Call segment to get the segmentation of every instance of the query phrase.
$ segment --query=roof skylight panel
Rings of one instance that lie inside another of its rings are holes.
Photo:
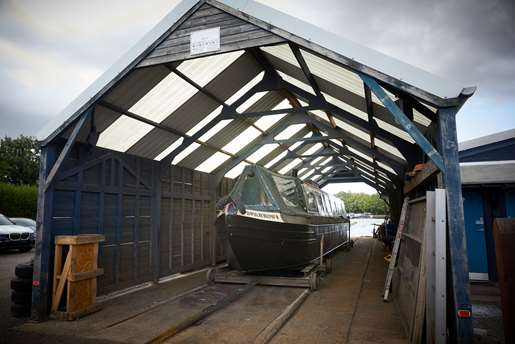
[[[311,178],[311,180],[316,181],[318,181],[322,176],[318,174],[314,176]]]
[[[187,60],[181,63],[177,68],[178,70],[203,88],[205,86],[223,71],[245,52],[241,50],[238,51],[215,55]]]
[[[426,127],[430,125],[431,124],[431,120],[425,116],[415,109],[413,109],[413,117],[414,121]]]
[[[236,111],[240,113],[244,112],[254,104],[266,94],[269,92],[258,92],[254,94],[237,108]]]
[[[221,152],[216,152],[194,169],[206,173],[210,173],[230,158],[230,156]]]
[[[305,180],[312,175],[315,171],[314,169],[311,170],[307,172],[307,173],[300,177],[301,180]]]
[[[224,128],[230,123],[233,121],[230,119],[225,119],[227,120],[222,120],[215,125],[199,138],[200,141],[205,142],[215,135]]]
[[[223,150],[233,154],[235,154],[250,143],[262,133],[254,127],[249,127],[243,131],[237,136],[222,148]]]
[[[274,56],[295,66],[299,68],[300,68],[300,66],[296,58],[288,44],[280,44],[282,45],[277,45],[265,47],[262,47],[259,49]]]
[[[397,175],[396,171],[389,166],[379,161],[377,161],[378,166],[379,166],[395,175]]]
[[[98,147],[100,147],[122,152],[125,152],[144,136],[151,131],[155,127],[126,116],[122,115],[100,134],[97,144]]]
[[[346,69],[308,52],[302,49],[301,50],[302,54],[310,70],[313,74],[338,86],[346,89],[354,93],[364,97],[364,87],[363,82],[358,75]]]
[[[180,162],[200,146],[200,144],[199,143],[193,142],[187,147],[183,150],[173,159],[172,164],[175,165],[179,164]]]
[[[221,104],[219,107],[218,107],[208,115],[205,117],[186,133],[188,136],[192,136],[195,134],[211,121],[217,117],[221,112],[223,107]]]
[[[278,144],[266,144],[261,147],[247,158],[246,160],[250,161],[248,162],[256,163],[262,159],[269,154],[279,146]]]
[[[332,169],[334,168],[331,166],[329,166],[325,168],[322,170],[322,174],[323,172],[324,174],[331,170]]]
[[[184,139],[184,138],[181,137],[175,141],[167,148],[157,156],[156,155],[155,160],[161,161],[163,159],[169,154],[176,149],[183,143]]]
[[[380,148],[404,160],[405,160],[405,158],[399,150],[395,147],[377,138],[375,140],[375,145]]]
[[[403,130],[388,123],[376,117],[372,118],[375,120],[377,124],[380,128],[389,132],[393,134],[402,139],[411,143],[415,143],[415,142],[408,133]]]
[[[321,165],[325,165],[329,163],[332,159],[332,157],[330,157],[326,158],[322,163],[321,161]]]
[[[290,138],[297,133],[306,126],[304,125],[306,124],[295,124],[289,126],[276,136],[273,138],[276,140],[286,140]]]
[[[238,177],[241,174],[245,167],[249,165],[249,164],[245,162],[242,162],[240,163],[228,172],[225,175],[225,177],[233,179]]]
[[[244,86],[229,98],[226,102],[229,105],[231,105],[245,94],[256,85],[263,79],[264,72],[261,72],[250,81]]]
[[[181,78],[176,74],[172,72],[155,86],[144,96],[129,109],[129,111],[156,122],[160,123],[182,105],[196,93],[197,93],[197,89]]]
[[[369,143],[371,142],[370,135],[370,134],[366,132],[356,128],[353,126],[346,123],[342,121],[337,118],[333,118],[338,127],[368,142]]]
[[[279,171],[279,173],[284,175],[294,168],[296,167],[302,163],[302,160],[298,158],[295,159],[285,166]]]
[[[374,160],[369,155],[362,153],[362,152],[355,149],[351,146],[347,145],[348,150],[361,157],[372,162]]]
[[[287,74],[280,71],[278,71],[278,73],[283,80],[301,89],[314,95],[315,95],[313,88],[309,85]]]
[[[324,148],[323,144],[319,143],[317,143],[315,144],[303,153],[303,155],[312,155],[318,152]]]
[[[321,157],[318,157],[314,159],[310,162],[310,165],[315,165],[321,160],[325,158],[323,156],[319,156]]]
[[[266,164],[265,167],[265,168],[269,168],[276,164],[278,162],[282,159],[287,156],[288,151],[285,150],[279,154],[273,159]]]
[[[341,109],[366,121],[368,121],[368,115],[367,113],[355,108],[352,106],[326,93],[322,93],[327,101],[328,102],[335,106],[340,108]]]
[[[267,116],[263,116],[257,120],[254,124],[256,126],[260,129],[264,131],[268,130],[268,129],[274,125],[279,121],[286,116],[286,112],[285,114],[280,114]],[[283,101],[273,108],[272,110],[286,109],[291,108],[288,101],[287,100],[283,100]]]

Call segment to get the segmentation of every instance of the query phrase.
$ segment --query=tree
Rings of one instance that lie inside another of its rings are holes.
[[[15,184],[21,184],[32,185],[36,183],[39,171],[39,147],[37,142],[34,138],[21,135],[17,138],[13,139],[8,137],[0,140],[0,182]]]
[[[364,213],[381,214],[386,214],[388,210],[385,202],[381,199],[377,193],[372,195],[361,193],[344,192],[340,192],[335,195],[339,198],[344,201],[347,212],[352,213]]]

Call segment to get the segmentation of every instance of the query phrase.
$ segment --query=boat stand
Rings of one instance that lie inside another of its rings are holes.
[[[320,284],[320,278],[321,274],[331,273],[331,258],[325,257],[321,265],[319,261],[306,266],[300,270],[293,276],[290,276],[292,271],[285,271],[283,275],[279,274],[269,275],[254,274],[246,273],[231,269],[227,267],[210,269],[207,273],[207,279],[208,283],[248,284],[255,280],[257,285],[294,287],[299,287],[308,288],[312,291],[317,290]]]

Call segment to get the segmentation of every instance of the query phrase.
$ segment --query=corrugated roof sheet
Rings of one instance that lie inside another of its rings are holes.
[[[167,16],[134,48],[95,82],[57,117],[55,122],[38,133],[39,140],[51,137],[95,101],[100,100],[105,103],[96,105],[94,123],[100,135],[97,146],[154,159],[161,160],[173,153],[175,157],[172,163],[209,173],[221,171],[234,178],[248,163],[260,163],[282,173],[289,173],[292,168],[302,166],[302,179],[322,178],[313,165],[327,165],[322,174],[331,170],[331,157],[305,157],[320,152],[336,154],[340,146],[371,163],[357,161],[355,165],[363,175],[376,180],[375,173],[385,180],[391,179],[384,173],[374,169],[372,156],[363,152],[372,152],[371,126],[365,100],[364,85],[359,75],[350,66],[343,66],[340,57],[347,58],[371,68],[408,85],[442,98],[454,98],[460,94],[462,88],[411,66],[354,43],[251,0],[206,0],[208,4],[224,9],[236,17],[241,14],[223,6],[228,5],[269,24],[310,40],[309,44],[298,43],[300,52],[317,85],[310,83],[290,46],[283,44],[260,47],[260,51],[283,80],[313,95],[318,87],[326,101],[339,109],[330,123],[327,111],[313,110],[305,123],[291,125],[275,136],[276,141],[330,133],[329,126],[337,126],[332,132],[339,132],[346,146],[334,138],[324,143],[308,142],[270,143],[252,152],[246,159],[234,160],[242,150],[264,138],[286,118],[291,115],[284,114],[228,119],[221,118],[223,106],[238,112],[262,112],[274,109],[287,109],[298,100],[301,106],[308,106],[310,96],[288,95],[281,91],[260,91],[239,102],[235,110],[229,108],[264,78],[263,67],[253,52],[238,51],[195,58],[169,64],[137,69],[133,68],[149,47],[166,34],[181,17],[198,3],[193,0],[183,1]],[[372,116],[384,133],[390,133],[413,145],[413,140],[396,122],[379,100],[372,94]],[[401,152],[389,142],[394,139],[380,139],[376,137],[374,141],[378,154],[383,154],[393,161],[403,164],[405,159]],[[424,130],[432,121],[418,111],[413,110],[415,125]],[[394,168],[377,161],[378,166],[396,175]],[[198,133],[198,137],[182,150],[185,141]],[[139,122],[131,113],[144,118],[148,123]],[[316,43],[328,50],[313,51]],[[431,111],[436,111],[426,101],[424,105]],[[279,36],[287,33],[274,30]],[[353,161],[340,159],[348,165]],[[206,127],[216,120],[214,127]],[[385,90],[394,100],[394,95]]]

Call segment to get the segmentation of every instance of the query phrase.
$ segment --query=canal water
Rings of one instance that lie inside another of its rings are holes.
[[[381,218],[354,218],[350,219],[351,225],[350,227],[351,237],[372,236],[374,224],[380,225],[384,220]]]

